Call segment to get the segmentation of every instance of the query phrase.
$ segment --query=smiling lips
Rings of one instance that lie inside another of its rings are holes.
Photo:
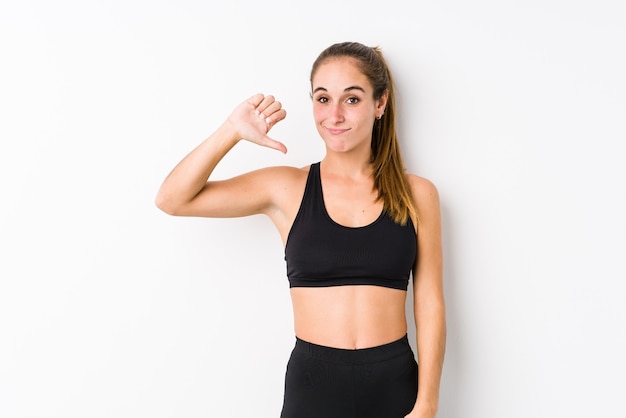
[[[325,127],[325,128],[330,134],[334,135],[338,135],[343,133],[349,131],[349,129],[343,129],[331,128]]]

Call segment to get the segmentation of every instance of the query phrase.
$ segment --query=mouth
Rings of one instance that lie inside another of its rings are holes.
[[[348,129],[342,129],[334,128],[324,127],[328,133],[329,133],[332,135],[340,135],[350,130]]]

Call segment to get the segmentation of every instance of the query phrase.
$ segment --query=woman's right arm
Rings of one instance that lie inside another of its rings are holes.
[[[228,217],[244,216],[263,212],[271,202],[271,191],[262,185],[272,176],[271,170],[261,170],[245,174],[229,180],[217,181],[207,181],[219,162],[234,145],[242,139],[285,152],[286,148],[283,144],[268,137],[268,133],[271,128],[286,117],[286,113],[281,104],[272,97],[258,94],[240,104],[220,127],[179,162],[166,178],[159,189],[155,202],[158,208],[169,214],[177,216]]]

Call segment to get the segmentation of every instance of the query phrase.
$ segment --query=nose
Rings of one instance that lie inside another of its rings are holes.
[[[340,103],[338,103],[333,105],[332,106],[330,115],[333,122],[334,123],[339,123],[343,121],[344,117],[343,110]]]

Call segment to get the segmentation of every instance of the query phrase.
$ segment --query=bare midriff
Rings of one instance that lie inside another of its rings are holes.
[[[305,341],[324,346],[347,349],[360,349],[378,346],[401,339],[407,332],[406,312],[405,311],[406,291],[376,286],[364,286],[302,287],[291,288],[291,295],[293,304],[295,332],[297,337]]]

